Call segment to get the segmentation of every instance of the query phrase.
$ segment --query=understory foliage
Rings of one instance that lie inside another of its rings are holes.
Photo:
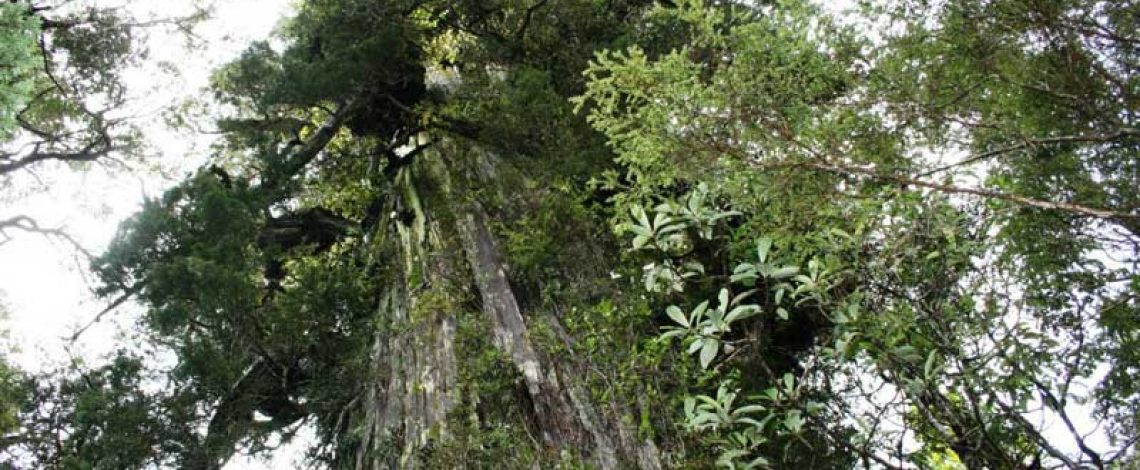
[[[993,0],[868,2],[839,14],[796,0],[765,2],[594,0],[411,1],[307,0],[271,41],[256,44],[212,75],[222,135],[207,164],[123,224],[114,244],[91,266],[106,297],[134,296],[146,309],[135,339],[174,358],[166,367],[148,367],[140,352],[124,351],[103,366],[12,387],[31,397],[7,445],[23,459],[64,468],[221,467],[236,451],[266,456],[306,427],[316,433],[307,455],[316,466],[362,468],[1132,468],[1140,421],[1137,243],[1140,239],[1139,97],[1140,6],[1134,2]]]

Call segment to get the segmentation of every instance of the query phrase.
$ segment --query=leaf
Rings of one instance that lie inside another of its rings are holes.
[[[737,416],[763,411],[767,409],[767,408],[761,405],[748,405],[735,409],[732,413],[733,416]]]
[[[703,301],[692,311],[691,317],[690,324],[694,324],[698,323],[708,309],[709,301]]]
[[[706,338],[702,340],[704,343],[700,353],[700,361],[702,368],[707,369],[709,365],[716,356],[720,345],[718,340],[713,338]]]
[[[755,284],[755,279],[758,279],[757,267],[750,263],[741,263],[735,267],[733,273],[730,277],[730,282],[734,282],[746,281],[745,284],[750,286]]]
[[[629,224],[628,226],[629,230],[635,233],[636,235],[646,237],[653,237],[654,235],[653,231],[646,227],[634,224]]]
[[[770,466],[770,461],[766,458],[762,456],[759,456],[747,463],[745,469],[748,470],[756,468],[766,468]]]
[[[729,305],[729,292],[726,288],[722,288],[719,293],[718,298],[719,303],[718,307],[718,311],[724,313],[727,309]]]
[[[786,266],[776,270],[771,273],[769,277],[775,280],[785,279],[793,276],[799,273],[799,268],[792,266]]]
[[[641,249],[646,246],[649,241],[648,237],[642,235],[638,235],[634,237],[632,244],[633,250],[637,250]]]
[[[734,296],[729,305],[737,305],[745,299],[755,293],[757,289],[751,289],[741,293]]]
[[[932,374],[934,369],[936,357],[936,350],[932,350],[929,354],[927,359],[924,365],[924,377],[928,380],[932,378]]]
[[[758,244],[757,249],[758,259],[762,262],[766,262],[768,254],[773,243],[772,239],[768,237],[761,237],[756,244]]]
[[[708,187],[701,183],[697,190],[691,193],[688,202],[688,207],[691,212],[697,213],[703,205],[705,193]]]
[[[719,409],[720,405],[717,400],[710,397],[706,395],[699,395],[695,398],[704,403],[700,406],[702,407],[710,409]],[[724,392],[723,386],[722,388],[718,390],[718,394]]]
[[[797,435],[802,429],[803,425],[805,422],[801,416],[799,410],[791,410],[786,415],[783,423],[785,428],[790,432]]]
[[[735,321],[745,319],[756,315],[761,311],[760,307],[756,305],[743,305],[734,308],[724,319],[725,323],[730,324]]]
[[[715,222],[721,219],[743,215],[742,213],[738,211],[733,210],[731,211],[718,212],[709,219],[710,222]]]
[[[763,419],[759,420],[747,417],[743,417],[736,420],[738,423],[751,425],[753,427],[758,431],[762,431],[766,425],[771,419],[774,415],[769,412]]]
[[[692,272],[699,274],[704,274],[705,270],[704,266],[700,262],[694,261],[689,261],[683,264],[683,266],[686,269]]]
[[[691,326],[683,311],[678,307],[674,305],[667,306],[666,312],[668,316],[676,322],[687,328]]]
[[[631,213],[635,219],[639,222],[641,226],[648,228],[652,226],[651,225],[645,210],[639,205],[634,205],[631,209]]]
[[[786,309],[782,307],[778,307],[776,310],[776,313],[779,318],[783,320],[788,320],[789,318],[789,313]]]
[[[686,226],[681,223],[677,223],[673,224],[670,224],[663,227],[657,227],[657,236],[665,235],[683,230]]]

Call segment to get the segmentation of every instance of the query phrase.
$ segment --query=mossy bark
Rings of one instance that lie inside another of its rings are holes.
[[[358,448],[352,466],[357,469],[417,468],[416,452],[445,434],[448,415],[458,402],[457,371],[455,352],[456,316],[460,307],[451,281],[462,274],[454,261],[456,248],[448,245],[438,220],[429,220],[421,205],[416,188],[408,173],[397,176],[397,188],[404,205],[414,216],[409,222],[392,222],[388,236],[387,265],[393,272],[388,278],[377,314],[380,325],[371,351],[372,381],[366,387],[360,407]]]
[[[506,275],[505,260],[490,230],[485,210],[466,193],[452,190],[452,174],[462,169],[444,166],[442,151],[422,154],[421,160],[401,171],[395,183],[402,207],[414,215],[410,220],[392,223],[391,237],[398,254],[386,264],[399,271],[391,276],[379,313],[386,327],[378,331],[371,357],[374,381],[367,388],[359,409],[359,447],[352,467],[362,469],[418,467],[417,454],[435,442],[447,441],[447,414],[457,408],[460,390],[455,353],[457,315],[476,314],[488,327],[494,347],[503,353],[520,374],[530,400],[525,407],[539,434],[539,446],[586,461],[594,468],[611,469],[625,465],[651,469],[661,468],[656,447],[650,442],[636,442],[631,431],[603,413],[591,394],[572,379],[576,369],[569,358],[551,358],[537,345]],[[437,143],[436,148],[454,150],[456,158],[477,149],[460,149],[458,145]],[[478,297],[478,312],[465,312],[463,298]],[[454,177],[459,182],[471,177],[470,173]],[[476,166],[486,166],[484,159],[475,159]]]

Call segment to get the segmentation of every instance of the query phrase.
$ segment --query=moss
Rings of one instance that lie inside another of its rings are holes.
[[[538,445],[533,427],[528,421],[529,411],[525,407],[529,400],[524,399],[526,392],[521,375],[506,356],[496,348],[491,340],[491,333],[481,313],[469,313],[458,317],[456,335],[456,356],[459,360],[459,402],[449,415],[445,427],[448,432],[435,435],[429,444],[418,452],[416,458],[426,468],[485,468],[510,469],[548,468],[552,456]]]
[[[441,312],[448,312],[456,310],[457,306],[461,304],[461,299],[452,293],[445,287],[437,284],[434,284],[424,290],[415,294],[409,314],[409,321],[414,325],[419,325],[423,321],[432,319]]]

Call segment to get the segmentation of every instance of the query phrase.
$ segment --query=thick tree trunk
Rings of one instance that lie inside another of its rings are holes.
[[[356,469],[416,468],[414,453],[443,431],[448,414],[455,404],[456,364],[454,352],[455,320],[451,312],[436,312],[424,318],[411,319],[409,313],[415,310],[415,300],[408,297],[407,291],[401,288],[391,288],[383,306],[396,324],[395,330],[378,334],[373,349],[373,377],[379,378],[368,389],[364,397],[363,436],[355,463]]]
[[[487,227],[486,217],[477,205],[467,216],[461,231],[471,270],[482,299],[484,311],[490,321],[496,346],[507,354],[522,373],[534,405],[534,410],[545,444],[561,449],[585,451],[595,464],[604,469],[616,468],[618,464],[617,450],[609,434],[602,427],[596,411],[582,392],[566,385],[557,367],[534,347],[528,334],[526,325],[506,276],[498,249]]]
[[[388,288],[380,314],[390,326],[377,332],[372,354],[373,382],[362,397],[356,427],[362,430],[352,465],[355,469],[412,468],[422,464],[415,455],[437,437],[442,443],[448,439],[447,416],[458,405],[460,389],[455,351],[456,319],[461,311],[458,300],[473,282],[482,303],[482,319],[489,327],[495,347],[507,356],[523,378],[529,398],[527,408],[544,446],[584,457],[596,468],[611,469],[624,465],[647,469],[661,469],[658,451],[651,441],[638,442],[634,428],[619,422],[625,405],[610,403],[611,415],[603,414],[588,391],[571,379],[577,372],[575,361],[566,358],[550,359],[533,343],[525,320],[505,274],[504,262],[487,224],[487,217],[477,203],[465,214],[456,214],[451,207],[431,207],[432,218],[427,217],[408,173],[401,173],[403,207],[415,215],[407,225],[396,224],[397,230],[388,233],[400,243],[399,256],[388,255],[387,265],[398,263],[401,281]],[[420,161],[403,170],[416,171],[423,193],[435,195],[430,201],[450,203],[464,199],[450,190],[449,169],[439,161]],[[440,293],[452,308],[440,309]],[[462,247],[448,242],[458,233]]]
[[[363,396],[360,425],[362,432],[353,465],[355,469],[415,468],[418,463],[414,453],[446,434],[446,419],[458,401],[457,368],[455,348],[457,306],[450,302],[438,302],[450,295],[451,279],[459,275],[452,256],[429,256],[429,253],[446,252],[448,248],[437,224],[427,222],[413,189],[405,197],[414,200],[415,219],[407,226],[397,225],[397,229],[389,234],[398,247],[396,256],[385,261],[397,271],[382,299],[378,314],[382,328],[377,331],[371,358],[373,380]],[[434,291],[433,301],[425,301],[425,291]]]

